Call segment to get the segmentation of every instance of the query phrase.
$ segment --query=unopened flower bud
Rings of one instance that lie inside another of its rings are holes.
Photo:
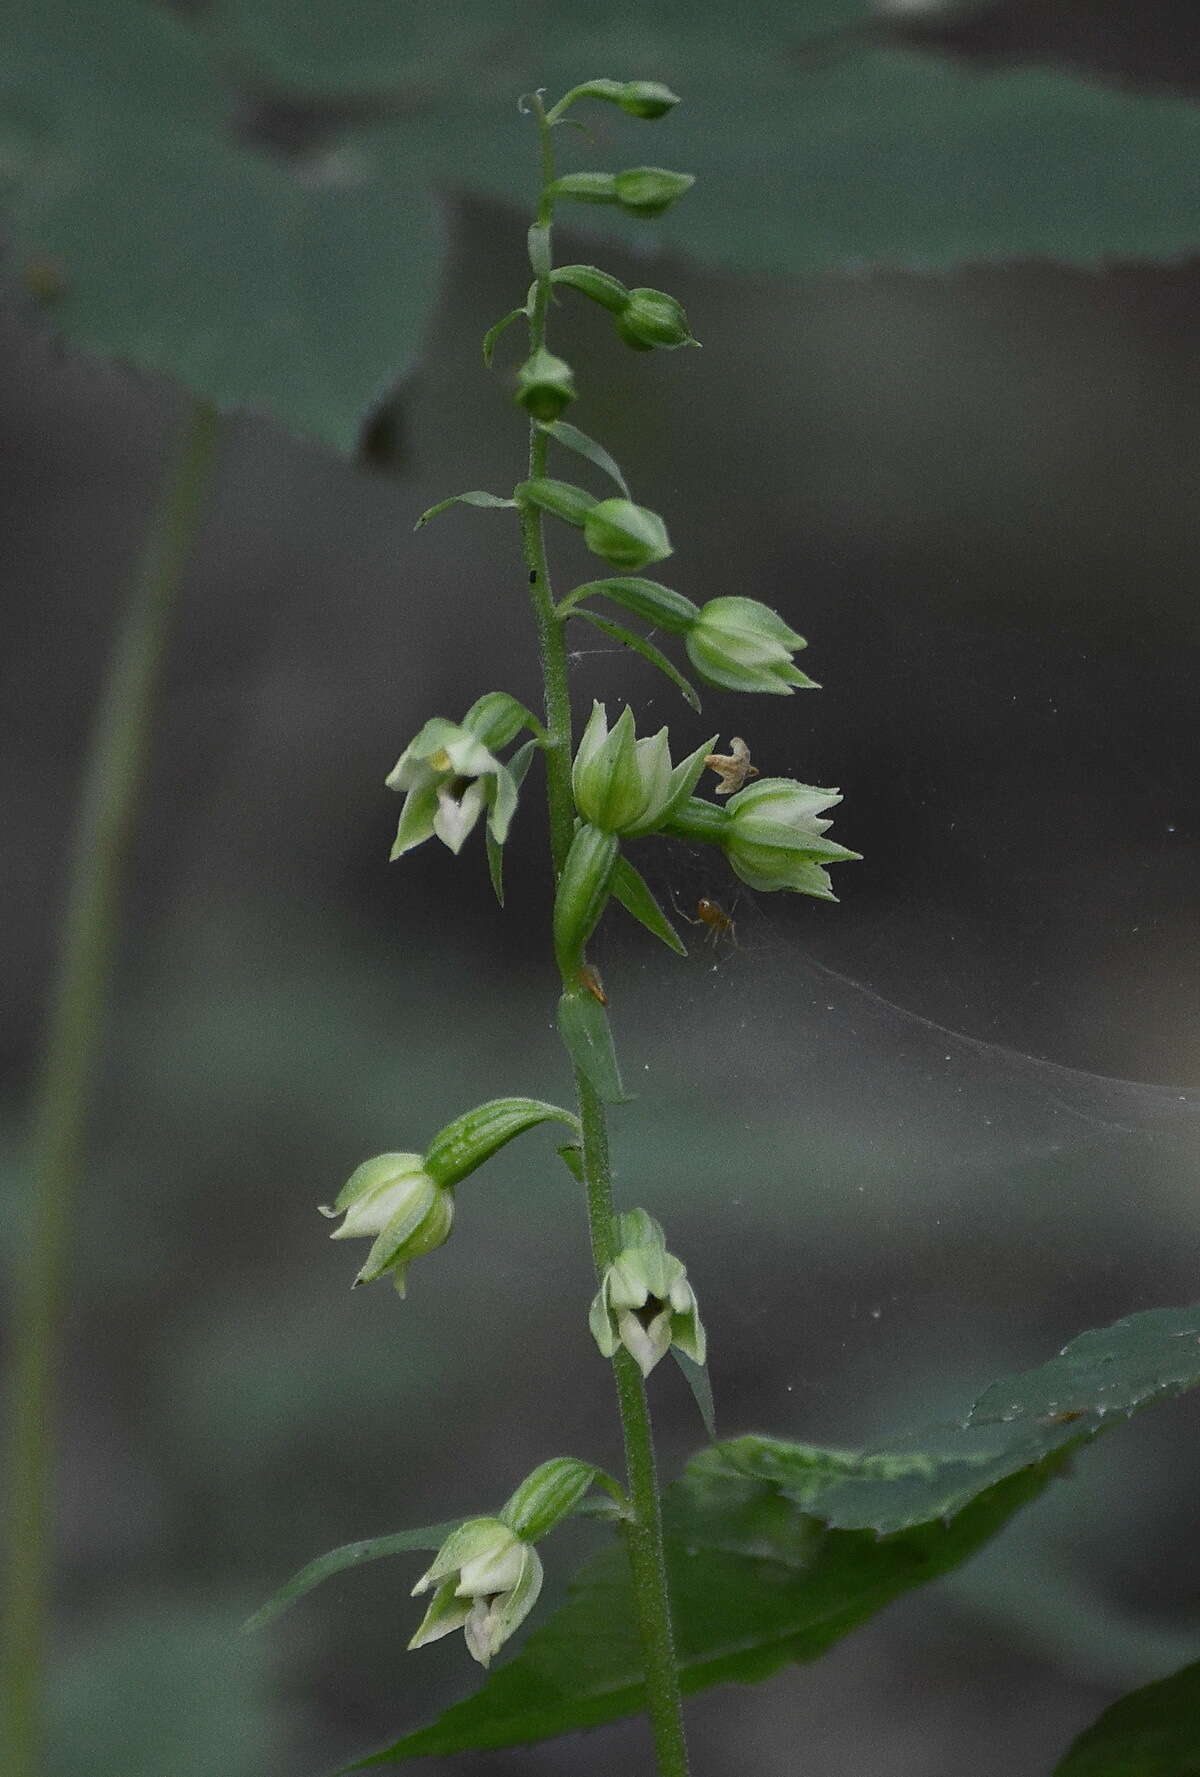
[[[614,176],[613,189],[616,201],[628,212],[640,217],[651,218],[661,214],[686,193],[695,182],[694,176],[654,167],[643,167],[624,170]]]
[[[646,1376],[674,1344],[699,1365],[705,1362],[706,1338],[684,1264],[666,1251],[662,1227],[642,1210],[627,1213],[620,1218],[621,1251],[605,1271],[589,1314],[589,1325],[603,1356],[611,1357],[622,1344],[631,1354]]]
[[[629,836],[650,832],[665,822],[676,807],[688,798],[704,769],[704,758],[713,743],[707,743],[672,769],[667,728],[650,738],[636,739],[633,714],[627,706],[610,733],[604,705],[596,702],[579,744],[573,768],[573,788],[577,807],[585,821],[604,831]]]
[[[431,1566],[412,1589],[415,1596],[433,1589],[434,1595],[425,1616],[408,1646],[415,1650],[462,1627],[470,1655],[485,1667],[533,1608],[542,1585],[542,1564],[535,1550],[498,1518],[482,1517],[466,1521],[447,1538]]]
[[[570,365],[544,348],[539,346],[518,370],[516,400],[535,420],[547,422],[554,421],[575,398],[574,378]]]
[[[627,303],[617,314],[616,323],[618,331],[627,344],[637,350],[672,349],[697,343],[691,333],[686,314],[681,304],[667,293],[645,287],[630,290]]]
[[[832,822],[818,817],[842,799],[836,790],[816,788],[781,778],[765,778],[733,795],[727,805],[728,819],[720,826],[720,840],[734,873],[757,891],[791,890],[830,900],[836,900],[824,865],[859,859],[860,855],[822,837]]]
[[[670,555],[672,549],[663,520],[654,512],[621,498],[610,498],[598,502],[587,512],[583,525],[585,542],[590,550],[618,567],[635,571]]]
[[[430,1253],[445,1242],[451,1231],[454,1206],[450,1191],[436,1184],[426,1171],[422,1154],[388,1152],[365,1162],[354,1171],[331,1208],[322,1207],[322,1213],[330,1217],[344,1215],[343,1225],[330,1236],[334,1239],[370,1237],[375,1241],[354,1283],[361,1284],[390,1273],[400,1296],[406,1294],[406,1272],[413,1259]]]
[[[632,81],[622,83],[622,91],[616,102],[627,114],[647,120],[656,120],[667,114],[679,101],[678,96],[662,83],[651,81]]]
[[[790,694],[794,688],[820,688],[793,664],[792,655],[807,644],[774,610],[754,599],[727,595],[706,602],[686,636],[685,647],[696,670],[709,682],[728,690]]]

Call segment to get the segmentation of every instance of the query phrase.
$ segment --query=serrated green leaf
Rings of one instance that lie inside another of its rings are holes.
[[[1200,1307],[1142,1313],[1075,1340],[1052,1362],[986,1392],[970,1419],[857,1454],[754,1437],[727,1441],[701,1452],[664,1498],[664,1523],[682,1689],[688,1694],[718,1682],[759,1680],[790,1661],[815,1657],[897,1595],[965,1561],[1064,1467],[1072,1450],[1122,1415],[1200,1384]],[[523,1743],[598,1724],[642,1709],[641,1662],[623,1553],[615,1549],[586,1566],[565,1608],[531,1636],[523,1651],[473,1697],[364,1764]]]
[[[612,639],[638,653],[672,682],[695,712],[699,713],[701,709],[700,699],[695,689],[661,650],[645,638],[581,606],[575,606],[568,614],[574,618],[581,618]]]
[[[618,859],[611,882],[611,894],[635,919],[676,954],[686,956],[686,948],[641,875],[623,855]]]
[[[1164,1679],[1133,1692],[1108,1708],[1076,1741],[1054,1769],[1053,1777],[1200,1777],[1200,1661]]]
[[[457,1519],[444,1523],[351,1543],[329,1551],[303,1567],[261,1607],[242,1627],[248,1633],[266,1625],[292,1604],[325,1580],[349,1569],[395,1554],[437,1549],[463,1520]]]
[[[631,497],[628,485],[618,464],[606,449],[571,423],[560,420],[544,423],[539,428],[561,445],[572,450],[589,460],[611,478],[627,498]]]
[[[712,1474],[702,1456],[664,1496],[667,1556],[682,1690],[689,1695],[720,1682],[757,1682],[790,1662],[815,1658],[894,1598],[965,1560],[1047,1484],[1052,1462],[999,1483],[948,1524],[930,1524],[882,1541],[871,1532],[826,1531],[767,1483]],[[586,1564],[557,1615],[531,1635],[520,1654],[490,1678],[472,1698],[447,1710],[438,1721],[362,1762],[362,1766],[536,1741],[610,1721],[644,1709],[640,1654],[624,1549],[613,1548]]]

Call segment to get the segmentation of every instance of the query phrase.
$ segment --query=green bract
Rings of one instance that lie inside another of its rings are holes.
[[[697,671],[711,683],[729,690],[789,694],[795,688],[820,688],[793,664],[792,655],[807,644],[774,610],[753,599],[727,595],[706,602],[686,635],[686,650]]]
[[[704,768],[704,759],[716,738],[705,743],[672,770],[667,728],[646,739],[636,740],[633,714],[627,705],[610,734],[605,707],[596,701],[576,754],[572,778],[576,805],[585,821],[604,831],[630,836],[647,833],[665,824],[679,804],[689,797]]]
[[[375,1241],[355,1281],[356,1286],[390,1273],[399,1294],[405,1296],[407,1266],[415,1258],[428,1254],[444,1243],[451,1230],[454,1208],[451,1192],[436,1184],[425,1169],[423,1155],[411,1153],[384,1153],[361,1164],[350,1177],[331,1208],[322,1206],[321,1213],[331,1217],[344,1214],[342,1226],[331,1235],[332,1239],[372,1237]]]
[[[816,788],[783,778],[765,778],[732,796],[726,810],[728,818],[720,830],[720,838],[733,871],[753,889],[768,891],[786,889],[833,901],[836,897],[823,866],[832,862],[858,860],[860,855],[822,837],[832,823],[819,817],[842,799],[836,790]]]
[[[614,498],[597,502],[587,512],[583,522],[584,537],[589,550],[621,568],[637,570],[670,555],[672,550],[664,523],[657,514],[626,499]]]
[[[466,1521],[447,1538],[431,1566],[412,1589],[414,1597],[434,1588],[434,1595],[425,1616],[408,1645],[412,1650],[462,1628],[471,1657],[485,1667],[532,1609],[542,1586],[542,1564],[534,1549],[497,1518],[482,1517]]]
[[[407,794],[390,855],[393,861],[435,834],[456,855],[486,808],[490,832],[497,843],[503,844],[517,803],[517,790],[509,771],[468,727],[435,717],[425,724],[385,779],[388,788]]]
[[[605,1271],[590,1311],[589,1324],[601,1353],[610,1358],[622,1344],[634,1358],[645,1377],[674,1344],[697,1364],[705,1363],[706,1338],[684,1264],[667,1252],[662,1226],[641,1209],[619,1217],[620,1252]]]
[[[517,375],[516,401],[534,418],[541,421],[554,421],[575,398],[574,379],[570,364],[539,346],[520,368]]]
[[[628,345],[640,350],[669,349],[698,344],[692,335],[683,306],[669,294],[650,288],[636,288],[628,292],[628,300],[616,315],[617,330]]]

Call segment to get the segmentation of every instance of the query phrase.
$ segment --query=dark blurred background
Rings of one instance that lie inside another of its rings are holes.
[[[563,305],[554,342],[578,370],[580,423],[607,442],[677,543],[667,579],[698,601],[728,592],[765,598],[810,638],[802,663],[826,689],[787,700],[708,696],[701,721],[643,666],[581,628],[577,697],[626,698],[689,749],[714,728],[746,735],[763,770],[843,787],[835,834],[866,857],[839,872],[840,906],[742,895],[713,855],[645,845],[637,861],[686,910],[707,893],[734,910],[738,942],[676,962],[610,914],[598,948],[634,1104],[613,1118],[620,1198],[653,1207],[688,1262],[708,1321],[720,1427],[851,1444],[964,1409],[985,1384],[1124,1312],[1194,1299],[1200,1254],[1196,659],[1197,263],[1075,271],[1039,264],[765,284],[615,248],[602,263],[685,301],[703,353],[618,356],[599,314]],[[396,804],[381,781],[415,728],[496,685],[533,700],[537,684],[514,528],[500,516],[459,510],[413,538],[415,513],[458,487],[511,485],[524,451],[505,376],[480,368],[477,339],[525,288],[524,217],[448,198],[453,251],[424,367],[375,423],[356,466],[249,419],[229,424],[219,489],[181,612],[127,901],[123,950],[77,1238],[63,1434],[55,1777],[314,1777],[429,1717],[475,1682],[458,1638],[408,1657],[415,1561],[386,1562],[325,1587],[256,1641],[235,1626],[284,1576],[330,1545],[495,1505],[532,1464],[555,1451],[619,1460],[608,1380],[586,1332],[590,1278],[581,1208],[546,1139],[528,1138],[463,1187],[454,1241],[414,1269],[409,1297],[348,1289],[358,1249],[328,1246],[316,1208],[369,1153],[414,1146],[477,1098],[569,1090],[554,1034],[543,819],[530,793],[509,850],[507,911],[494,906],[478,837],[457,861],[433,844],[389,868]],[[1200,1554],[1194,1515],[1197,1408],[1184,1402],[1124,1428],[954,1582],[903,1601],[817,1666],[695,1701],[698,1777],[743,1769],[823,1777],[1041,1773],[1112,1696],[1196,1656]],[[168,389],[60,350],[22,313],[0,321],[7,617],[2,726],[6,973],[1,1242],[21,1241],[23,1116],[54,949],[79,764],[115,619],[181,406]],[[986,61],[1049,55],[1099,78],[1197,86],[1200,34],[1192,7],[1029,2],[942,31],[945,51]],[[438,1764],[490,1773],[649,1770],[642,1728],[630,1723],[566,1743]],[[668,1475],[702,1436],[681,1378],[665,1365],[652,1389]],[[552,1598],[590,1534],[573,1528],[549,1546]],[[587,560],[565,535],[554,563],[563,588]],[[562,229],[560,257],[596,256]]]

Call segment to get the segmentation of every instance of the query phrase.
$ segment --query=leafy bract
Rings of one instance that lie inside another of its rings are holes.
[[[1135,1691],[1111,1706],[1078,1738],[1056,1768],[1052,1777],[1196,1777],[1200,1770],[1200,1661],[1162,1680]]]
[[[1075,1449],[1122,1415],[1200,1384],[1200,1312],[1200,1307],[1143,1313],[1075,1340],[1054,1361],[988,1390],[966,1420],[856,1454],[752,1436],[715,1444],[694,1458],[664,1498],[664,1524],[682,1687],[686,1694],[722,1681],[758,1681],[788,1662],[816,1657],[893,1598],[963,1562],[1045,1486]],[[612,1548],[585,1565],[565,1606],[476,1695],[364,1763],[368,1764],[534,1741],[608,1721],[643,1708],[640,1657],[623,1551]]]
[[[398,1554],[438,1548],[462,1521],[457,1519],[448,1522],[359,1541],[340,1546],[315,1559],[294,1575],[244,1624],[244,1631],[250,1632],[266,1625],[298,1599],[330,1577],[375,1560]]]

